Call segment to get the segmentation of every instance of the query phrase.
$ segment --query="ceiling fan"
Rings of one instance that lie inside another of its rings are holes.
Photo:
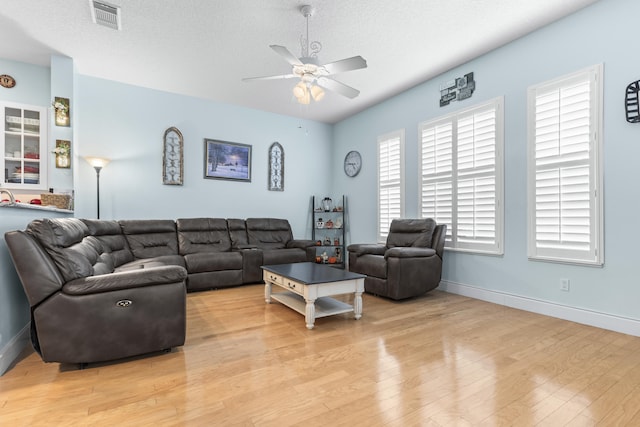
[[[309,42],[308,29],[309,17],[313,15],[314,9],[309,5],[300,6],[300,11],[306,19],[306,38],[301,35],[301,46],[302,54],[299,59],[291,53],[286,47],[278,45],[269,45],[273,50],[287,61],[292,67],[292,72],[288,74],[261,77],[243,78],[242,81],[271,80],[297,78],[301,80],[293,88],[294,95],[300,104],[309,104],[311,99],[317,102],[324,97],[324,89],[340,94],[351,99],[355,98],[360,92],[356,89],[329,77],[335,74],[360,69],[367,67],[366,60],[360,56],[356,56],[321,65],[317,58],[317,53],[323,48],[318,41]]]

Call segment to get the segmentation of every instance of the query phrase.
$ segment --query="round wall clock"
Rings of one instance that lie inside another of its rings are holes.
[[[345,157],[344,162],[344,171],[347,176],[351,177],[355,177],[360,171],[362,164],[361,154],[357,151],[349,151]]]
[[[8,75],[4,74],[0,76],[0,86],[7,88],[12,88],[15,86],[16,82],[14,78]]]

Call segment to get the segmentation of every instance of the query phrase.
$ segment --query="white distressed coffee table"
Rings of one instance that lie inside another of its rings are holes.
[[[265,285],[265,302],[270,304],[272,299],[277,301],[305,316],[305,321],[307,329],[313,329],[316,318],[345,313],[353,311],[355,319],[360,319],[362,315],[362,294],[364,290],[364,280],[366,276],[325,265],[308,262],[306,263],[298,263],[262,266]],[[354,297],[353,305],[329,297],[333,295],[346,294],[353,293]],[[272,285],[284,288],[284,292],[272,292]]]

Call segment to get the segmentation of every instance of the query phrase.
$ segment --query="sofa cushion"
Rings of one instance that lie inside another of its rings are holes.
[[[431,247],[433,233],[437,223],[431,218],[426,219],[396,219],[392,221],[387,239],[387,247],[391,248],[397,246],[408,247],[406,246],[421,247]]]
[[[239,252],[225,252],[221,253],[202,253],[188,254],[184,256],[185,262],[188,273],[195,273],[230,270],[242,270],[243,266],[242,254]]]
[[[134,260],[133,254],[122,231],[120,224],[114,220],[81,219],[89,229],[89,234],[97,238],[102,243],[106,250],[110,251],[112,256],[115,268]]]
[[[147,269],[160,266],[179,266],[184,268],[185,266],[184,258],[179,255],[162,255],[164,256],[142,259],[138,259],[120,266],[115,269],[116,272],[133,270],[140,269]]]
[[[178,219],[176,222],[177,227],[179,251],[181,255],[206,252],[227,252],[231,250],[231,238],[230,238],[226,220],[215,218],[194,218],[192,219]]]
[[[368,254],[357,258],[357,262],[349,265],[349,271],[365,274],[369,277],[375,277],[383,279],[387,279],[387,263],[383,257],[385,256]]]
[[[240,249],[248,247],[249,245],[246,228],[246,224],[245,220],[241,219],[227,219],[227,225],[233,248]]]
[[[293,236],[289,222],[285,219],[263,218],[249,218],[245,220],[249,245],[255,245],[261,249],[281,249],[285,248],[288,241],[293,240]]]
[[[270,265],[291,263],[304,262],[308,261],[306,253],[306,250],[297,248],[291,248],[287,249],[263,250],[263,256],[262,261],[263,265]]]
[[[72,218],[46,218],[32,221],[27,228],[27,232],[40,242],[54,262],[65,280],[66,281],[89,276],[110,273],[114,271],[114,263],[110,254],[96,237],[90,236],[88,228],[80,219]]]
[[[152,258],[167,255],[178,255],[178,246],[175,221],[169,220],[120,220],[119,222],[131,250],[136,259],[141,259]]]

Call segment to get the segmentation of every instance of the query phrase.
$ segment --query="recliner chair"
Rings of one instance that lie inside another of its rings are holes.
[[[365,279],[365,292],[397,300],[418,296],[438,287],[441,279],[443,255],[446,232],[446,224],[437,225],[433,219],[394,219],[391,224],[386,244],[352,244],[348,246],[349,266],[350,271],[367,275]]]

